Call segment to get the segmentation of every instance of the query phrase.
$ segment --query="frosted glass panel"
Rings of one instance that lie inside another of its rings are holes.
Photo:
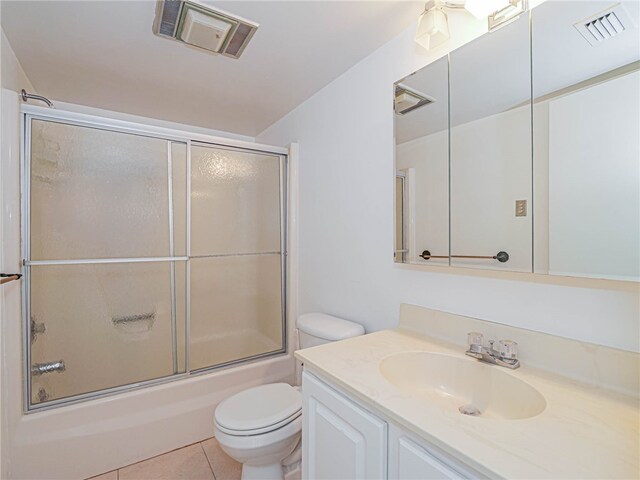
[[[66,371],[32,375],[32,402],[37,403],[171,375],[174,371],[172,325],[171,262],[147,263],[31,266],[31,319],[34,325],[44,324],[44,333],[36,334],[31,345],[31,366],[64,360]],[[179,371],[184,371],[185,308],[185,262],[176,262],[177,293],[176,312],[176,337],[182,340],[177,361]]]
[[[191,159],[191,256],[233,253],[280,252],[280,157],[253,153],[232,151],[208,147],[192,146]]]
[[[190,369],[198,369],[282,349],[281,266],[281,255],[249,255],[239,256],[191,259],[191,286]]]
[[[125,257],[169,256],[168,142],[164,140],[97,129],[39,120],[31,120],[31,260]]]

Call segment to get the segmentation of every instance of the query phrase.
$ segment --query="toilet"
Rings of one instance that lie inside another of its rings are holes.
[[[302,425],[302,396],[298,388],[285,383],[272,383],[247,389],[229,397],[221,402],[216,409],[214,414],[215,436],[223,450],[230,456],[242,464],[242,480],[283,480],[283,459],[293,463],[299,456],[294,451],[299,447]],[[300,348],[307,348],[364,334],[364,328],[359,324],[322,313],[308,313],[300,316],[296,322]]]

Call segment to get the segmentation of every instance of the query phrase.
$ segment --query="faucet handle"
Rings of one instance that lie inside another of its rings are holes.
[[[500,355],[501,359],[513,360],[517,359],[518,349],[518,345],[515,341],[509,340],[501,340],[498,342],[498,346],[497,350]]]
[[[469,348],[470,352],[480,353],[482,349],[484,342],[484,337],[482,333],[476,332],[469,332],[467,335],[467,341]]]

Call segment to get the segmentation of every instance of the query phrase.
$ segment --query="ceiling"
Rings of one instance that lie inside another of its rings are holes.
[[[536,100],[636,61],[640,60],[639,26],[640,22],[640,3],[636,0],[622,0],[622,4],[631,19],[625,31],[595,47],[591,46],[572,25],[607,9],[618,2],[594,0],[554,1],[550,0],[532,9],[533,92]],[[468,43],[450,54],[450,110],[452,126],[460,125],[526,104],[531,97],[528,17],[522,16],[518,21]],[[447,128],[447,77],[446,62],[443,58],[440,64],[431,64],[401,82],[425,94],[436,97],[438,102],[417,109],[403,116],[396,116],[396,143],[403,143]]]
[[[236,60],[206,53],[154,35],[152,29],[156,1],[2,1],[2,26],[22,66],[38,93],[56,100],[254,136],[414,22],[424,8],[424,2],[384,1],[207,1],[202,2],[259,23],[260,27],[240,59]]]

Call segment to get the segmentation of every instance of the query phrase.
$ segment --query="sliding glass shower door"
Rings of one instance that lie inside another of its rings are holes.
[[[25,409],[58,404],[187,375],[194,370],[200,371],[284,350],[284,157],[217,147],[117,131],[101,127],[25,116],[24,235],[26,388]]]
[[[278,156],[194,144],[191,151],[191,235],[190,268],[191,290],[190,366],[193,370],[244,359],[283,349],[283,289],[284,242],[281,193],[284,181],[282,159]]]

